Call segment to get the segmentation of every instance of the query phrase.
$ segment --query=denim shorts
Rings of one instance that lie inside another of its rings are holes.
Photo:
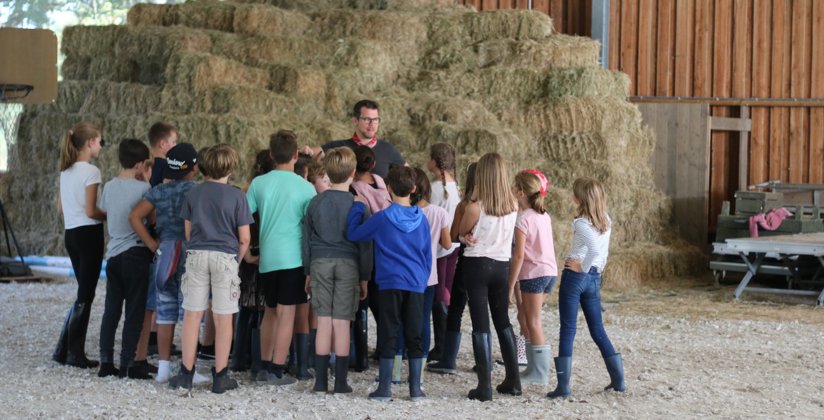
[[[519,283],[519,287],[522,293],[531,293],[535,294],[540,293],[550,294],[557,280],[557,276],[544,276],[539,278],[520,280]]]
[[[148,289],[147,287],[146,311],[156,311],[157,305],[157,289],[154,282],[150,280],[154,277],[150,275],[148,281],[149,279]],[[154,267],[153,264],[149,271],[152,272]]]

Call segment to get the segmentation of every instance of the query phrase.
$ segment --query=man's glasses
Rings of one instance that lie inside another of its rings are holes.
[[[373,123],[378,124],[382,121],[380,117],[373,118],[365,117],[359,117],[358,120],[363,123],[368,124],[366,125]]]

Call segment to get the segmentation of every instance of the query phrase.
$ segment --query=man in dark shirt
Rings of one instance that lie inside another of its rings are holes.
[[[311,148],[311,154],[324,153],[330,149],[343,146],[353,149],[362,144],[373,149],[376,157],[376,164],[372,172],[385,178],[391,166],[405,166],[405,161],[398,150],[390,143],[378,138],[377,134],[381,121],[379,114],[379,105],[373,100],[361,100],[354,105],[352,121],[354,128],[354,133],[350,139],[336,140],[323,145],[322,148]]]

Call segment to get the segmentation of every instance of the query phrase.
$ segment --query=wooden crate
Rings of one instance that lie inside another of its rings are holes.
[[[773,192],[745,191],[739,191],[735,193],[735,214],[740,215],[752,215],[766,212],[775,208],[783,206],[783,193]]]

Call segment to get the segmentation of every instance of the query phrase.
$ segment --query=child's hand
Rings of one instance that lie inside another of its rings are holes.
[[[565,269],[576,272],[582,272],[582,264],[581,260],[567,258],[569,259],[565,259]]]
[[[355,196],[354,199],[354,201],[358,202],[363,203],[363,204],[368,206],[368,204],[366,200],[363,197],[359,196]]]
[[[244,257],[243,259],[246,263],[255,265],[259,264],[259,256],[255,256],[250,253],[252,252],[247,252]]]
[[[310,281],[311,277],[310,276],[306,276],[305,284],[305,288],[304,289],[306,293],[307,294],[311,294],[311,285]]]
[[[473,246],[477,244],[477,241],[472,234],[473,233],[469,233],[465,235],[464,236],[464,243],[468,246]]]
[[[145,244],[147,247],[151,252],[153,254],[156,252],[159,246],[158,241],[152,239],[151,242],[145,243]]]
[[[368,280],[364,280],[360,282],[360,299],[361,301],[366,299],[368,294]]]

